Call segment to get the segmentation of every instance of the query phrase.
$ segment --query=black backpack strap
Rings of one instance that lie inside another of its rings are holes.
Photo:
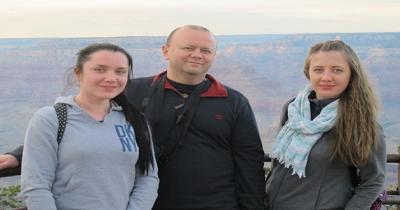
[[[175,153],[177,148],[183,146],[184,140],[187,133],[189,127],[195,114],[200,101],[201,95],[205,91],[211,86],[211,80],[205,79],[190,95],[187,102],[182,109],[181,113],[178,115],[175,126],[169,133],[167,140],[162,145],[158,145],[160,150],[160,153],[158,157],[158,162],[160,166],[163,163],[168,162],[171,157]]]
[[[166,75],[162,75],[161,78],[153,82],[147,92],[147,93],[143,99],[141,106],[141,111],[144,112],[150,103],[157,89],[163,90],[163,86],[166,80]]]
[[[154,145],[156,146],[156,155],[158,164],[160,165],[164,162],[168,162],[169,157],[172,156],[178,146],[183,146],[183,141],[195,113],[200,100],[200,95],[210,87],[212,81],[205,79],[190,95],[187,102],[182,109],[176,121],[176,124],[169,133],[168,137],[162,137],[169,140],[164,142],[159,139],[161,138],[156,132],[155,137]],[[164,85],[167,78],[165,74],[151,84],[145,95],[141,104],[140,110],[145,113],[150,104],[153,99],[154,107],[158,111],[160,107],[164,106]],[[159,115],[153,113],[150,118],[152,125],[153,130],[157,130],[157,126],[159,126]]]
[[[356,188],[360,185],[361,179],[359,175],[357,167],[353,165],[348,166],[350,167],[350,175],[352,187],[353,194],[354,193]]]
[[[143,99],[141,106],[141,112],[146,113],[146,109],[147,109],[151,101],[154,100],[154,106],[158,108],[158,107],[163,106],[164,98],[164,84],[166,80],[166,74],[162,76],[158,79],[159,80],[153,82],[150,87],[147,93]],[[155,130],[159,123],[160,117],[158,114],[151,114],[149,119],[150,119],[152,123],[152,127],[153,126]],[[156,136],[157,140],[159,137],[157,134]]]
[[[295,99],[296,98],[292,98],[286,102],[283,107],[284,111],[282,113],[281,118],[281,122],[280,126],[283,127],[288,119],[288,108],[289,104],[293,102]]]
[[[57,140],[57,142],[59,145],[63,137],[66,126],[67,120],[67,105],[64,103],[56,103],[54,106],[57,115],[58,123]]]

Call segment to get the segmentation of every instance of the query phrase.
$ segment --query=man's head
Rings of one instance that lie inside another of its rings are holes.
[[[174,81],[185,84],[199,84],[204,78],[209,69],[212,64],[216,54],[216,41],[214,35],[207,29],[201,26],[189,25],[185,25],[173,30],[168,37],[166,43],[162,48],[164,58],[168,61],[167,77]]]

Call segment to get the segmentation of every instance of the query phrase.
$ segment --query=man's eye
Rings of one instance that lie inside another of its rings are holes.
[[[206,54],[210,54],[213,52],[211,50],[207,49],[202,49],[202,52]]]
[[[105,71],[104,70],[103,68],[94,68],[94,71],[101,72]]]

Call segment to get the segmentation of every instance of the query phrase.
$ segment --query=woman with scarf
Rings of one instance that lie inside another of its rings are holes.
[[[377,123],[377,101],[365,71],[358,57],[351,47],[339,40],[319,43],[311,47],[305,61],[304,72],[310,83],[284,106],[281,121],[281,128],[272,147],[273,168],[268,178],[266,188],[268,196],[266,202],[270,210],[292,210],[335,209],[358,210],[369,209],[383,190],[385,177],[386,151],[382,128]]]

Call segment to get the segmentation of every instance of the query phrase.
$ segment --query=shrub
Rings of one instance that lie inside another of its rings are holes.
[[[20,191],[20,185],[13,185],[8,187],[2,188],[0,188],[0,209],[6,209],[23,207],[23,203],[22,203],[21,199],[18,198],[18,194]]]

